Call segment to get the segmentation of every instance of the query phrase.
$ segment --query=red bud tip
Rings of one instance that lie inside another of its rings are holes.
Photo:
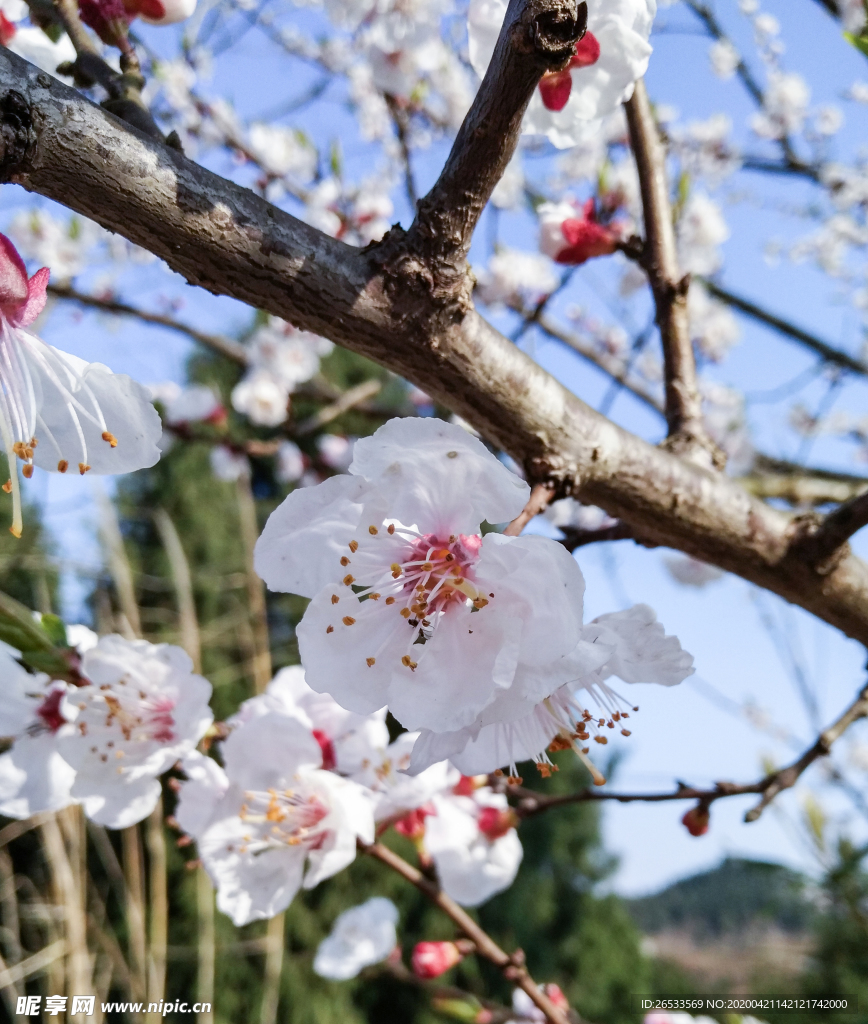
[[[437,978],[456,965],[464,958],[454,942],[419,942],[414,949],[411,961],[413,971],[417,977],[427,980]]]

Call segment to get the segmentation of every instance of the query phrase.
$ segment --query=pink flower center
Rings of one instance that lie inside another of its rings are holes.
[[[393,617],[394,627],[386,640],[366,658],[368,667],[373,667],[386,648],[400,649],[399,657],[404,667],[414,672],[424,644],[431,639],[440,619],[451,609],[470,606],[480,612],[495,595],[485,594],[477,585],[475,570],[482,543],[482,536],[426,534],[393,523],[386,526],[369,525],[366,538],[349,542],[349,553],[339,560],[346,573],[342,581],[345,586],[353,588],[356,598],[367,605],[366,612],[371,610],[370,601],[385,615]],[[327,626],[326,635],[334,634],[340,627],[352,628],[356,622],[355,614],[344,615],[342,606],[335,609],[335,622]],[[342,598],[336,593],[331,596],[332,605],[339,606]]]
[[[304,846],[310,849],[321,847],[326,833],[316,828],[328,814],[329,810],[316,793],[307,795],[288,789],[284,790],[270,789],[266,791],[247,791],[238,816],[251,829],[244,837],[244,845],[239,852],[260,853],[269,848],[285,846]]]
[[[54,689],[38,707],[36,714],[46,728],[54,734],[66,721],[60,712],[60,705],[63,698],[63,689]]]
[[[105,726],[119,728],[125,740],[149,740],[161,743],[170,743],[176,741],[174,714],[175,700],[167,695],[151,696],[139,690],[135,695],[126,692],[121,695],[105,693],[104,700],[108,710],[105,721]]]

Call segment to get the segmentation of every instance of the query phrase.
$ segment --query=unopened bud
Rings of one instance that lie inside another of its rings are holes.
[[[691,835],[695,837],[699,837],[707,833],[709,829],[710,818],[710,814],[708,806],[700,803],[685,813],[681,820],[683,824]]]
[[[442,942],[421,942],[416,945],[413,952],[411,962],[413,971],[418,978],[429,980],[438,977],[462,961],[463,957],[455,942]]]

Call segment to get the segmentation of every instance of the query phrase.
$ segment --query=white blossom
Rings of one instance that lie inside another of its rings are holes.
[[[386,960],[397,944],[396,926],[398,921],[398,911],[392,901],[382,897],[374,897],[365,903],[342,912],[335,921],[330,935],[319,944],[312,969],[320,976],[334,980],[346,980],[356,977],[363,968]]]
[[[0,814],[15,818],[26,818],[35,813],[58,810],[74,802],[70,792],[75,775],[74,769],[61,757],[57,745],[57,735],[66,722],[61,709],[67,684],[53,680],[43,673],[29,674],[6,650],[0,649],[0,737],[13,740],[11,748],[0,756]]]
[[[567,102],[559,109],[546,108],[540,89],[535,92],[522,125],[526,133],[544,135],[558,148],[566,148],[578,142],[588,122],[598,121],[612,113],[632,95],[634,83],[646,72],[651,51],[648,40],[656,9],[656,0],[610,0],[604,5],[590,6],[588,20],[588,33],[599,45],[599,58],[590,65],[572,67],[569,71],[573,86]],[[470,59],[478,75],[484,76],[495,47],[508,5],[507,0],[471,0],[468,13]]]
[[[709,51],[709,56],[714,74],[725,81],[733,76],[741,60],[740,54],[732,42],[728,39],[720,39],[711,44]]]
[[[557,288],[559,279],[549,259],[539,254],[504,247],[492,255],[486,268],[476,270],[478,297],[487,305],[509,304],[515,302],[523,306],[528,303],[534,304]]]
[[[181,786],[176,817],[181,827],[196,840],[201,859],[217,890],[217,905],[237,926],[278,914],[288,906],[300,888],[311,888],[346,867],[355,858],[357,840],[374,841],[374,825],[370,802],[361,788],[332,772],[320,769],[322,750],[302,719],[277,712],[252,717],[234,730],[223,745],[225,771],[212,760],[196,753],[186,756],[183,766],[189,780]]]
[[[212,471],[217,480],[230,483],[238,481],[242,476],[248,476],[250,472],[250,465],[246,455],[232,450],[224,445],[215,445],[211,450],[209,458]]]
[[[681,267],[682,271],[698,274],[709,274],[720,268],[722,258],[719,248],[729,237],[730,232],[719,206],[705,193],[697,191],[691,194],[684,207],[678,226],[678,242]]]
[[[371,437],[357,440],[349,475],[332,478],[314,488],[294,491],[270,518],[256,548],[256,568],[270,587],[313,597],[297,630],[308,683],[317,691],[328,692],[345,708],[366,715],[386,705],[407,728],[460,729],[474,721],[481,710],[519,679],[547,694],[555,687],[559,661],[574,651],[579,640],[583,581],[578,566],[559,544],[537,537],[479,536],[480,522],[506,522],[520,513],[529,492],[527,485],[504,468],[481,443],[459,428],[433,419],[392,420]]]
[[[214,720],[208,704],[211,693],[210,683],[193,672],[190,657],[178,647],[126,640],[118,636],[105,636],[82,657],[81,673],[89,684],[66,692],[61,711],[71,724],[63,727],[57,740],[60,753],[76,772],[71,795],[83,803],[86,814],[97,823],[122,829],[141,820],[153,810],[161,793],[158,777],[196,746]]]
[[[478,906],[510,886],[515,878],[523,856],[523,850],[515,828],[517,817],[509,810],[506,797],[485,787],[465,796],[446,791],[432,800],[436,813],[425,819],[424,847],[434,862],[439,880],[445,892],[463,906]]]
[[[12,532],[19,537],[23,526],[17,462],[22,461],[24,477],[32,476],[34,466],[60,474],[75,466],[82,476],[89,471],[99,474],[124,473],[154,465],[159,459],[160,420],[143,387],[125,375],[115,374],[101,364],[87,362],[48,345],[28,329],[45,306],[49,271],[45,267],[28,279],[24,264],[10,240],[0,234],[0,427],[0,436],[8,461],[13,502]]]

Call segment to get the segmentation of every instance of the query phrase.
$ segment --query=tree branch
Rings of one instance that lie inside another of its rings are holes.
[[[556,488],[550,483],[543,483],[533,487],[531,494],[525,507],[519,516],[508,525],[504,531],[505,536],[519,536],[526,525],[539,514],[543,513],[554,498],[556,493]]]
[[[757,820],[766,808],[779,793],[794,786],[800,777],[816,760],[829,754],[835,741],[857,720],[868,717],[868,685],[865,685],[856,699],[832,725],[820,734],[816,742],[795,761],[787,767],[768,774],[757,782],[746,784],[718,782],[713,789],[694,788],[680,782],[676,791],[664,793],[620,793],[588,788],[575,793],[549,796],[515,785],[507,785],[505,792],[519,801],[516,810],[520,817],[528,817],[556,807],[578,803],[612,801],[622,803],[643,802],[656,803],[686,800],[698,801],[707,808],[715,801],[728,797],[761,794],[762,800],[744,816],[747,823]],[[502,785],[502,779],[490,777],[495,786]]]
[[[0,51],[0,180],[13,181],[60,203],[147,248],[192,283],[235,298],[344,345],[399,374],[460,415],[524,466],[530,479],[557,481],[562,490],[630,525],[646,541],[678,549],[768,589],[810,611],[854,638],[868,643],[868,566],[848,554],[824,577],[791,548],[791,519],[758,501],[722,474],[711,474],[641,440],[592,410],[484,321],[469,304],[470,286],[462,282],[452,290],[435,288],[429,266],[417,256],[406,261],[396,234],[361,251],[328,237],[243,188],[191,162],[181,154],[142,135],[5,49]]]
[[[418,217],[411,229],[408,241],[412,250],[418,247],[466,279],[465,259],[479,218],[517,147],[524,112],[544,72],[565,67],[587,27],[587,3],[570,0],[510,0],[494,54],[473,104],[460,129],[440,177],[428,195],[418,204]]]
[[[477,953],[487,959],[501,969],[505,977],[520,987],[552,1024],[570,1024],[569,1019],[563,1011],[557,1008],[530,976],[524,964],[524,956],[520,951],[511,955],[502,950],[478,924],[468,915],[466,911],[419,871],[388,848],[378,843],[367,845],[359,843],[360,848],[392,869],[416,887],[436,906],[445,913],[466,936],[475,944]]]
[[[868,365],[829,344],[812,334],[769,312],[752,302],[704,278],[702,282],[708,292],[717,299],[790,338],[819,355],[827,362],[862,376],[868,376]]]
[[[222,335],[215,335],[200,331],[166,315],[151,313],[110,298],[103,298],[80,292],[66,285],[55,285],[49,284],[47,289],[49,294],[59,299],[74,302],[82,306],[96,309],[109,314],[134,317],[144,322],[165,327],[185,335],[198,343],[243,366],[247,366],[247,355],[243,345]]]
[[[868,490],[846,502],[830,513],[817,525],[810,524],[803,538],[798,543],[805,557],[813,564],[821,569],[839,554],[852,536],[868,524]]]
[[[632,149],[638,172],[643,205],[645,240],[642,261],[653,293],[664,358],[666,416],[669,430],[667,448],[706,466],[722,464],[722,455],[708,436],[704,426],[687,310],[688,278],[680,274],[663,147],[644,84],[641,79],[636,84],[632,98],[625,105]]]

